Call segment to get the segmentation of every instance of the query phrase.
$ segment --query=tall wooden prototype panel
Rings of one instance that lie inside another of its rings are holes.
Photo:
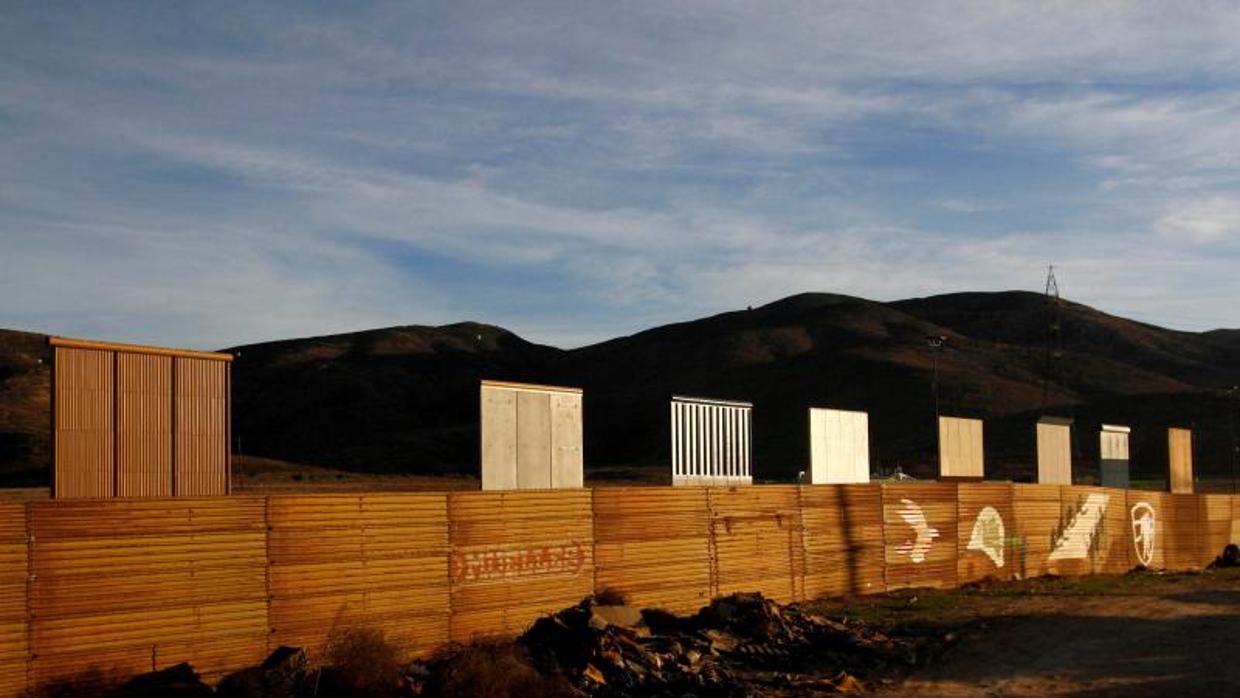
[[[983,451],[983,425],[981,420],[950,417],[939,417],[939,428],[940,477],[947,478],[979,479],[983,477],[984,464]]]
[[[678,396],[673,396],[670,407],[673,485],[723,486],[752,483],[751,462],[752,403]]]
[[[1126,489],[1130,486],[1129,463],[1129,439],[1130,427],[1124,426],[1102,424],[1100,434],[1100,468],[1101,486],[1106,487]]]
[[[1067,418],[1045,416],[1040,418],[1036,426],[1038,469],[1038,484],[1072,485],[1071,440],[1071,428],[1072,420]]]
[[[579,488],[583,486],[583,452],[582,393],[581,389],[494,381],[481,381],[481,447],[482,489],[491,490]]]
[[[1193,467],[1192,434],[1191,430],[1180,428],[1169,428],[1168,433],[1168,438],[1170,473],[1170,489],[1171,493],[1189,494],[1193,492]]]
[[[112,344],[54,337],[49,340],[54,349],[53,393],[54,459],[52,493],[54,498],[144,497],[226,494],[229,490],[230,355],[121,344]]]
[[[811,465],[809,474],[811,484],[859,484],[868,483],[870,478],[869,463],[868,415],[864,412],[816,408],[809,408]]]

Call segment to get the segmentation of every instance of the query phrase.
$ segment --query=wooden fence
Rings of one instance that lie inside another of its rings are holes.
[[[758,590],[785,603],[840,593],[869,593],[914,586],[949,587],[982,579],[1123,572],[1139,564],[1166,569],[1199,569],[1240,536],[1240,499],[1225,495],[1184,495],[1072,486],[924,482],[918,483],[717,488],[662,487],[556,491],[344,494],[54,501],[0,505],[0,695],[21,695],[79,675],[137,673],[188,660],[210,679],[254,663],[283,643],[320,653],[334,629],[375,626],[410,654],[423,654],[451,640],[519,632],[540,615],[574,604],[597,588],[612,587],[637,604],[690,613],[721,593]]]

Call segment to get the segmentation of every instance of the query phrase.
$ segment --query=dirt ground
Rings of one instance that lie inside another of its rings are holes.
[[[878,695],[967,696],[1240,696],[1240,568],[1191,574],[1160,574],[1148,573],[1076,579],[1044,579],[950,591],[912,590],[876,597],[814,603],[816,611],[835,616],[852,615],[915,634],[937,634],[947,640],[946,648],[912,673],[879,678],[871,683]]]

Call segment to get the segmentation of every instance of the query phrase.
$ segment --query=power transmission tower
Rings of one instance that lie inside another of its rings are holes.
[[[1045,304],[1046,326],[1043,380],[1042,411],[1046,410],[1049,400],[1050,387],[1052,380],[1060,377],[1060,361],[1062,357],[1062,305],[1053,265],[1049,265],[1045,287]]]

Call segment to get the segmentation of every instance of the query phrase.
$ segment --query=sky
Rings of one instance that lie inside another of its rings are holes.
[[[532,341],[570,347],[814,290],[888,300],[959,291],[1042,290],[1050,263],[1064,297],[1119,315],[1185,331],[1240,326],[1240,7],[1233,3],[1137,2],[500,2],[496,3],[10,2],[0,14],[0,327],[102,339],[206,348],[395,325],[480,321],[505,327]]]

